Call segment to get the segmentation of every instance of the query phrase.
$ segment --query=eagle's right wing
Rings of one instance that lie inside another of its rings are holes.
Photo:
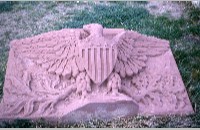
[[[11,47],[14,48],[16,54],[20,57],[29,59],[35,63],[48,71],[48,72],[57,74],[58,75],[69,76],[73,75],[74,76],[80,71],[84,69],[81,65],[80,61],[78,58],[78,52],[77,48],[78,40],[80,32],[68,29],[64,29],[64,30],[47,33],[35,36],[31,38],[28,38],[20,40],[16,40],[12,42]]]

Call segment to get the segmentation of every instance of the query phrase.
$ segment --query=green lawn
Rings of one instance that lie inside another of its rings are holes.
[[[9,47],[8,45],[11,40],[18,38],[22,38],[53,30],[58,30],[64,28],[78,28],[85,24],[94,22],[103,24],[104,27],[111,28],[120,28],[131,29],[140,32],[140,33],[150,35],[169,40],[176,61],[187,91],[195,111],[195,115],[183,116],[173,116],[169,115],[165,117],[153,116],[143,117],[145,116],[137,116],[130,118],[122,118],[107,122],[96,120],[85,123],[75,124],[51,124],[42,120],[37,121],[35,122],[27,120],[17,120],[13,122],[6,122],[0,123],[1,127],[200,127],[200,9],[196,9],[188,2],[179,2],[179,4],[184,4],[186,8],[184,11],[184,17],[175,20],[167,17],[168,16],[157,16],[151,15],[145,7],[148,2],[100,2],[102,3],[82,2],[79,3],[73,2],[8,2],[6,3],[0,3],[0,23],[1,27],[0,38],[0,95],[2,96],[3,83],[8,55]]]

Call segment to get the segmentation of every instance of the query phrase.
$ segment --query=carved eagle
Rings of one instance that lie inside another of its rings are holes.
[[[133,31],[124,30],[114,35],[105,36],[102,25],[98,24],[89,24],[83,26],[83,29],[64,29],[58,32],[57,31],[49,33],[42,34],[34,37],[35,38],[27,38],[23,40],[14,41],[12,46],[18,55],[22,58],[27,58],[31,60],[36,64],[47,70],[48,72],[53,73],[67,77],[74,77],[76,78],[78,74],[85,71],[93,82],[99,85],[103,83],[109,76],[113,72],[118,74],[122,78],[129,76],[130,77],[135,75],[139,73],[146,65],[149,56],[156,56],[164,53],[169,49],[169,45],[168,41],[162,40],[152,37],[145,36]]]

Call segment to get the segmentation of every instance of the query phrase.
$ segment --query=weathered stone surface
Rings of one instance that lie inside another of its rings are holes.
[[[92,119],[109,120],[119,117],[128,117],[133,116],[138,114],[139,106],[132,101],[116,101],[118,102],[108,103],[110,102],[100,103],[90,103],[71,112],[65,116],[62,117],[60,121],[63,122],[77,122],[88,121]]]
[[[154,115],[177,114],[187,114],[194,113],[179,72],[171,51],[169,45],[168,41],[140,34],[136,32],[122,29],[106,29],[98,24],[83,25],[83,29],[66,29],[46,33],[29,38],[12,41],[8,61],[2,100],[0,106],[0,119],[11,118],[28,118],[33,119],[42,117],[47,119],[51,118],[56,120],[61,119],[67,120],[71,113],[78,113],[76,112],[86,113],[86,115],[77,119],[88,119],[90,115],[89,108],[93,108],[97,105],[94,115],[100,115],[105,112],[97,110],[97,108],[103,108],[105,111],[111,101],[110,107],[116,106],[115,110],[124,110],[119,116],[114,110],[109,114],[105,115],[105,118],[109,118],[131,114]],[[123,103],[116,104],[118,102],[125,101],[129,102],[128,104],[121,107]],[[128,111],[124,109],[133,107],[135,108]],[[138,113],[135,107],[136,104],[138,107]],[[130,105],[130,101],[135,102]]]

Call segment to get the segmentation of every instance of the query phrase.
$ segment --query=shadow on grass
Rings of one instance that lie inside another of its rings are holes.
[[[0,13],[5,12],[11,11],[12,10],[14,5],[19,3],[15,1],[1,1],[0,4]]]

